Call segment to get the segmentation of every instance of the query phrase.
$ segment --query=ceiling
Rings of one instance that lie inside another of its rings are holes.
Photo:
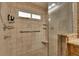
[[[37,5],[43,8],[48,9],[48,3],[46,2],[31,2],[34,3],[36,5]]]
[[[53,3],[55,3],[57,5],[63,4],[60,2],[61,3],[57,2],[31,2],[34,4],[46,9],[48,9],[49,6]]]
[[[50,2],[52,3],[48,3],[48,11],[49,15],[50,14],[54,12],[60,8],[60,7],[64,5],[64,2]],[[52,5],[55,4],[54,6]],[[51,8],[49,8],[50,7],[51,5]]]
[[[58,5],[61,5],[63,3],[61,2],[49,2],[48,5],[49,8],[52,4],[53,6],[50,8],[53,8]],[[55,5],[53,5],[54,3]]]

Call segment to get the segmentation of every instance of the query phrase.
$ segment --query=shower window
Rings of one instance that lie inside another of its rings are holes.
[[[36,14],[32,14],[32,18],[34,19],[38,19],[41,20],[41,16]]]
[[[30,18],[31,18],[31,13],[30,13],[19,11],[18,14],[19,17]]]
[[[29,12],[18,11],[18,16],[23,18],[27,18],[31,19],[35,20],[33,19],[37,20],[41,20],[41,15],[36,14]]]

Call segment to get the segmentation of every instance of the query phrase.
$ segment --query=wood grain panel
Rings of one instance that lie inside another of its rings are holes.
[[[71,56],[79,56],[79,46],[78,45],[70,44],[68,42],[68,55]]]

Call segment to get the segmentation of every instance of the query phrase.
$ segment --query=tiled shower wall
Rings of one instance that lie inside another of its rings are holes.
[[[42,41],[49,40],[46,38],[49,38],[45,35],[47,35],[47,29],[43,29],[44,25],[43,27],[43,24],[47,24],[48,17],[47,13],[48,14],[46,9],[44,9],[36,5],[34,5],[31,3],[0,3],[1,5],[1,9],[0,7],[1,11],[1,15],[3,20],[3,24],[4,22],[7,26],[11,26],[14,28],[12,29],[7,29],[4,31],[2,27],[1,27],[2,29],[0,32],[4,35],[0,35],[2,38],[0,38],[0,40],[3,40],[1,41],[0,42],[3,42],[1,43],[3,44],[0,43],[2,45],[4,46],[0,46],[2,49],[2,50],[0,50],[1,51],[3,52],[1,53],[0,54],[1,55],[27,55],[25,56],[30,55],[28,56],[36,55],[34,56],[38,55],[42,56],[44,55],[48,55],[48,45],[43,44]],[[26,11],[34,13],[41,14],[42,18],[40,21],[36,20],[36,21],[32,19],[28,19],[20,18],[17,16],[17,12],[20,10],[21,11]],[[15,23],[13,23],[9,24],[7,20],[7,15],[10,14],[15,17]],[[21,31],[36,31],[38,32],[33,32],[21,33]],[[2,21],[0,21],[1,26],[2,26],[3,26]],[[5,36],[9,36],[8,38],[4,39]],[[5,46],[5,50],[4,48]]]

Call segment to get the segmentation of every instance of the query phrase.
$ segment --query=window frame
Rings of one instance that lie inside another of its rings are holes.
[[[32,20],[35,21],[33,20],[40,21],[42,20],[42,17],[43,15],[39,13],[34,12],[29,10],[30,11],[26,10],[17,10],[17,17],[19,18]],[[19,11],[27,13],[30,13],[31,15],[31,17],[30,18],[26,17],[21,17],[18,15]],[[39,15],[40,17],[40,19],[38,19],[32,18],[32,14]]]

